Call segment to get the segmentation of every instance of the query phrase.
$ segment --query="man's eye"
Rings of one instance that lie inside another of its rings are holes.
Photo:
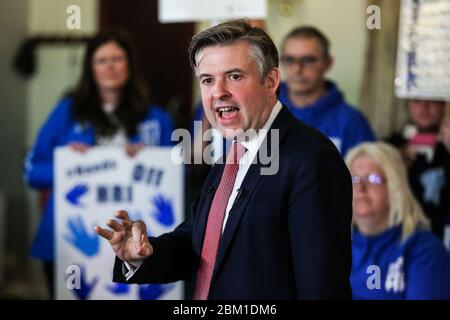
[[[237,74],[230,74],[230,79],[235,80],[239,80],[243,77],[241,75]]]
[[[295,63],[296,59],[295,61],[295,58],[291,57],[283,57],[282,60],[283,63],[287,65],[291,65]]]
[[[205,84],[210,84],[212,83],[212,79],[210,78],[205,78],[201,80],[201,83],[207,85]]]

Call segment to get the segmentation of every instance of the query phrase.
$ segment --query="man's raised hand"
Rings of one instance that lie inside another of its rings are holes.
[[[96,226],[95,231],[102,237],[108,240],[108,241],[115,253],[121,260],[133,264],[133,261],[145,259],[146,258],[153,254],[153,248],[148,240],[146,233],[146,226],[144,222],[140,220],[135,221],[131,221],[126,211],[120,210],[114,216],[121,220],[121,223],[113,219],[107,220],[106,225],[112,229],[112,231]]]

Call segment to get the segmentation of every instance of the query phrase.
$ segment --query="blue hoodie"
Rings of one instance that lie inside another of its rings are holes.
[[[371,128],[368,122],[362,113],[344,101],[343,95],[334,83],[327,81],[326,86],[327,94],[311,105],[302,108],[298,108],[289,100],[288,93],[288,89],[286,83],[282,82],[279,89],[279,99],[293,114],[297,118],[309,125],[320,131],[330,139],[336,146],[343,157],[348,150],[360,143],[374,141],[375,137]]]
[[[402,226],[395,226],[375,236],[367,237],[363,235],[355,229],[352,236],[352,269],[350,278],[354,299],[387,299],[391,300],[410,299],[450,299],[450,256],[440,240],[428,231],[417,230],[405,240],[401,241],[402,231]]]
[[[53,187],[53,153],[56,147],[63,146],[71,142],[75,142],[84,143],[90,145],[95,145],[95,130],[94,126],[82,126],[75,120],[72,109],[73,99],[69,98],[65,98],[54,109],[41,129],[34,145],[27,155],[24,166],[24,173],[25,179],[30,186],[39,189],[48,189]],[[173,128],[172,120],[168,114],[160,108],[156,106],[150,106],[148,113],[139,124],[138,129],[138,133],[129,139],[131,143],[143,143],[147,145],[156,145],[167,146],[174,145],[171,141],[171,136]],[[44,260],[54,260],[54,199],[52,193],[45,206],[43,216],[31,248],[31,255]]]

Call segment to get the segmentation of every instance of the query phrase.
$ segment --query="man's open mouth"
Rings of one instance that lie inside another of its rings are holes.
[[[226,107],[220,107],[216,108],[216,112],[218,112],[220,117],[220,118],[227,119],[231,118],[237,114],[238,111],[239,113],[239,108],[237,107],[232,106],[228,106]]]

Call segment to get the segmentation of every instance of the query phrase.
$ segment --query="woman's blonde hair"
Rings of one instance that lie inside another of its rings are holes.
[[[365,155],[371,158],[384,172],[387,182],[389,201],[389,227],[398,225],[402,225],[402,239],[404,240],[419,227],[429,229],[429,223],[419,204],[413,195],[409,186],[406,169],[400,154],[394,147],[382,142],[375,142],[373,143],[363,143],[351,149],[347,154],[345,158],[346,165],[350,168],[355,160],[359,157]]]

